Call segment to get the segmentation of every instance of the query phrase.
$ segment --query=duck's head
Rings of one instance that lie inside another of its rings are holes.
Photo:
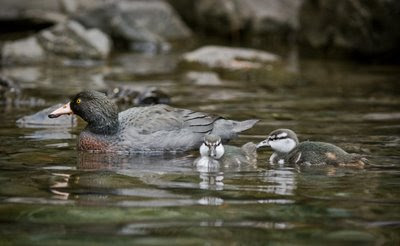
[[[74,96],[72,100],[68,103],[59,108],[52,112],[47,116],[50,118],[56,118],[62,115],[66,115],[75,114],[79,116],[88,123],[88,128],[91,132],[99,134],[114,134],[118,129],[118,108],[112,101],[108,99],[104,93],[97,92],[97,91],[90,90],[81,92]]]
[[[297,137],[296,133],[289,129],[278,129],[273,131],[272,131],[267,138],[258,144],[257,147],[258,148],[266,146],[270,147],[274,150],[281,153],[288,153],[291,151],[298,145],[299,141]]]
[[[200,147],[200,152],[201,156],[205,156],[210,157],[214,159],[219,159],[223,156],[225,151],[221,141],[220,137],[216,135],[209,134],[204,136],[203,144]]]

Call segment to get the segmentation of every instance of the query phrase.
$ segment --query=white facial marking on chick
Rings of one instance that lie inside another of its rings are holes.
[[[278,133],[277,138],[279,138],[287,137],[289,135],[285,132],[283,132],[279,134]]]
[[[215,159],[220,159],[224,154],[224,148],[222,144],[219,144],[216,148],[216,155]]]
[[[203,143],[200,147],[200,155],[203,156],[208,156],[209,154],[209,147],[207,146]]]
[[[269,142],[272,149],[278,152],[285,153],[287,153],[294,149],[296,147],[296,143],[293,139],[289,138],[286,138],[282,139],[277,139]]]

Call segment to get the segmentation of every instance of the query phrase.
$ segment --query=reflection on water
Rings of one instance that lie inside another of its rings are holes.
[[[114,86],[120,83],[147,86],[154,83],[162,85],[171,96],[173,106],[202,110],[234,119],[260,118],[260,123],[230,144],[238,146],[250,141],[260,142],[270,131],[279,127],[293,128],[302,140],[331,142],[349,151],[367,155],[373,165],[361,170],[333,168],[300,168],[289,166],[272,166],[267,163],[271,150],[260,151],[257,166],[221,167],[210,169],[197,168],[193,163],[199,151],[177,155],[153,156],[85,153],[76,151],[77,135],[83,126],[30,128],[16,125],[16,120],[40,110],[36,108],[15,108],[3,114],[0,123],[0,245],[81,245],[84,241],[89,245],[163,245],[167,242],[174,245],[233,245],[260,242],[283,245],[312,245],[326,243],[330,245],[397,245],[400,240],[398,229],[400,218],[400,184],[399,119],[399,68],[372,66],[360,66],[342,63],[302,62],[295,65],[294,73],[289,76],[284,75],[241,77],[225,80],[221,75],[221,82],[212,86],[190,83],[183,78],[188,71],[179,71],[174,60],[166,69],[161,66],[174,57],[165,57],[153,68],[146,68],[146,64],[153,63],[158,57],[146,58],[136,70],[128,71],[134,65],[129,58],[142,59],[141,56],[127,55],[110,64],[118,69],[107,74],[107,68],[4,68],[4,73],[18,80],[29,97],[42,97],[50,106],[84,88],[96,88],[106,80],[107,85]]]
[[[62,178],[60,179],[50,186],[50,191],[55,195],[54,198],[59,199],[67,200],[70,194],[67,192],[58,191],[57,188],[64,188],[68,187],[68,183],[71,175],[67,174],[57,173],[52,173],[52,175]]]
[[[269,184],[266,188],[266,192],[281,195],[293,195],[296,188],[295,172],[295,168],[285,167],[281,167],[283,168],[266,170],[263,175],[262,177],[263,181],[268,183]]]
[[[36,130],[24,136],[21,136],[21,138],[31,139],[40,140],[49,140],[60,139],[58,140],[67,139],[71,139],[75,138],[75,135],[71,134],[69,129],[61,128],[52,128],[50,129]],[[67,146],[64,144],[60,145],[58,146]]]
[[[199,185],[201,189],[222,190],[223,190],[224,182],[223,184],[224,174],[223,172],[204,172],[200,171],[199,174],[200,181]]]

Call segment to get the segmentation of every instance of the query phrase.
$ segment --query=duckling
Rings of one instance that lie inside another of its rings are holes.
[[[213,134],[209,134],[204,136],[204,140],[199,150],[201,156],[194,161],[195,165],[199,167],[206,167],[223,165],[224,166],[236,166],[244,164],[255,164],[257,160],[257,149],[255,144],[251,142],[245,144],[241,147],[239,147],[228,145],[223,145],[221,141],[221,137]]]
[[[289,129],[278,129],[271,132],[268,137],[257,145],[257,148],[266,146],[270,147],[275,151],[268,160],[272,164],[283,164],[318,165],[333,165],[338,166],[363,167],[367,161],[366,159],[357,154],[350,154],[339,147],[329,143],[308,141],[300,143],[295,132]]]

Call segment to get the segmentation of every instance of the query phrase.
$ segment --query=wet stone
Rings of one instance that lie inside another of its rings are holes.
[[[221,85],[222,83],[221,79],[220,79],[218,74],[214,72],[201,72],[191,71],[187,73],[186,73],[184,77],[184,80],[197,85]]]
[[[2,48],[1,53],[2,59],[2,63],[13,63],[26,64],[42,62],[45,58],[45,52],[43,48],[38,41],[37,37],[33,36],[25,39],[22,39],[10,42],[6,42]]]
[[[182,22],[180,18],[166,1],[118,1],[101,5],[91,10],[78,15],[75,18],[86,26],[98,28],[112,36],[115,40],[119,40],[118,44],[126,43],[128,47],[148,53],[153,53],[168,47],[167,42],[170,40],[185,39],[191,36],[191,32],[187,26]]]
[[[34,114],[27,116],[25,116],[17,120],[17,125],[20,127],[36,127],[63,126],[76,126],[77,124],[77,120],[76,116],[72,115],[68,117],[60,117],[51,119],[47,117],[51,112],[58,108],[59,108],[63,105],[62,104],[59,104],[46,108]]]
[[[69,21],[46,29],[33,36],[27,38],[14,41],[10,41],[5,43],[1,51],[3,63],[29,64],[36,63],[43,63],[51,61],[66,60],[74,59],[81,60],[101,60],[107,57],[111,49],[111,42],[108,37],[98,29],[87,29],[77,22],[73,21]]]
[[[230,70],[251,70],[267,68],[271,65],[275,65],[280,62],[281,58],[277,55],[264,51],[246,48],[235,48],[220,46],[205,46],[183,55],[182,60],[183,64],[198,66],[202,68]]]

